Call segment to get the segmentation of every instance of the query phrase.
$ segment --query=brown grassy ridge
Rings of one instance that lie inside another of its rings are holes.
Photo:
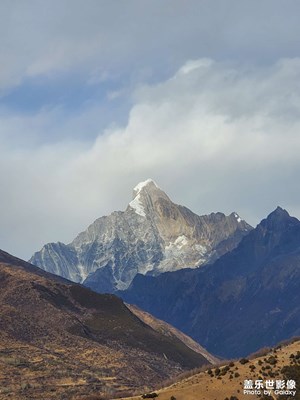
[[[222,362],[213,368],[207,368],[203,367],[196,371],[191,371],[178,376],[176,380],[172,379],[166,382],[163,388],[157,387],[158,400],[223,400],[232,398],[240,400],[243,399],[272,399],[285,400],[289,399],[300,400],[300,341],[298,337],[280,344],[274,348],[265,348],[250,356],[244,359],[238,360],[229,360]],[[250,379],[254,380],[259,379],[286,379],[295,379],[297,387],[297,392],[295,397],[287,396],[276,396],[273,391],[271,397],[261,397],[254,395],[243,395],[243,384],[245,379]],[[141,399],[141,392],[140,395],[124,398],[121,400],[134,400]]]
[[[6,257],[6,253],[0,252],[0,399],[11,399],[15,400],[28,399],[82,399],[89,395],[107,398],[119,396],[123,393],[132,393],[137,387],[141,391],[185,370],[203,364],[206,360],[183,344],[180,340],[166,337],[152,329],[130,312],[121,300],[112,295],[99,295],[79,285],[73,285],[62,279],[52,276],[18,259],[14,260],[13,256]]]

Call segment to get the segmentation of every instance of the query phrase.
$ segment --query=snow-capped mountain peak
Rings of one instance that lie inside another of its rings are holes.
[[[152,184],[153,185],[157,188],[159,188],[155,181],[149,178],[149,179],[146,180],[137,184],[134,188],[133,191],[136,195],[139,194],[142,189],[147,186]]]
[[[169,200],[167,196],[152,179],[148,179],[144,181],[139,183],[134,187],[133,192],[133,200],[129,203],[129,207],[135,211],[135,213],[143,217],[149,216],[150,211],[153,207],[153,204],[156,198],[163,197]],[[148,200],[151,199],[151,201]]]
[[[177,270],[183,268],[196,268],[205,263],[212,262],[226,252],[232,249],[251,228],[247,223],[234,213],[228,216],[221,213],[199,216],[185,207],[174,204],[163,190],[150,178],[136,185],[133,191],[133,198],[125,211],[117,211],[108,216],[99,218],[69,244],[46,244],[42,250],[34,254],[30,262],[48,271],[72,280],[83,283],[97,291],[112,292],[117,289],[124,290],[129,286],[136,274],[150,274],[157,275],[163,272]]]

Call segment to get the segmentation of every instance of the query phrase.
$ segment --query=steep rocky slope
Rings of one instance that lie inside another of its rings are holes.
[[[191,338],[179,330],[164,321],[158,319],[134,305],[126,304],[130,311],[138,317],[142,321],[156,331],[168,337],[177,338],[194,351],[202,355],[211,364],[215,364],[219,362],[219,359],[211,354],[204,348],[200,344],[196,342]]]
[[[168,271],[173,271],[188,267],[195,268],[200,265],[212,262],[228,251],[234,248],[245,234],[246,235],[252,228],[235,213],[227,216],[221,213],[214,213],[200,217],[187,208],[174,204],[164,192],[150,179],[137,185],[134,190],[133,199],[129,204],[125,212],[119,211],[98,219],[68,245],[61,243],[54,243],[46,244],[41,251],[34,254],[30,262],[45,270],[67,278],[75,282],[81,282],[99,292],[112,292],[126,289],[137,273],[156,275]]]
[[[151,384],[185,369],[208,363],[207,359],[186,346],[178,338],[161,335],[132,314],[120,299],[113,295],[100,295],[80,285],[75,285],[65,281],[0,251],[0,393],[14,399],[66,398],[70,399],[80,395],[94,393],[116,395],[120,392]]]
[[[198,270],[185,270],[165,273],[157,277],[137,275],[129,289],[120,293],[126,302],[135,304],[159,318],[165,320],[189,335],[213,353],[227,358],[245,355],[265,345],[272,345],[281,340],[300,334],[300,221],[292,217],[284,210],[278,207],[240,242],[234,250],[224,255],[212,265],[208,265]]]

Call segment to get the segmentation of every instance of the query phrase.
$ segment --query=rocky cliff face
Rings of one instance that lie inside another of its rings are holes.
[[[128,287],[137,273],[156,275],[168,271],[173,271],[185,268],[195,268],[201,265],[212,262],[228,251],[233,249],[239,242],[252,228],[235,213],[226,216],[221,213],[214,213],[200,217],[187,208],[174,204],[164,192],[157,186],[155,182],[150,179],[138,184],[133,190],[133,199],[124,212],[119,211],[98,219],[83,232],[78,235],[71,244],[53,243],[47,244],[30,259],[31,263],[45,270],[64,277],[76,282],[81,282],[99,292],[112,292],[116,290],[123,290]]]

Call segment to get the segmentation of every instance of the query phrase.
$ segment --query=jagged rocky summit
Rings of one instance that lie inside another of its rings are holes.
[[[184,268],[196,268],[205,264],[211,263],[227,252],[235,248],[240,241],[252,228],[234,212],[227,216],[220,212],[202,216],[198,216],[187,208],[173,203],[166,194],[157,185],[153,180],[149,179],[138,184],[133,191],[133,198],[125,211],[115,211],[110,215],[99,218],[69,244],[57,243],[48,243],[30,259],[31,263],[47,271],[86,285],[99,292],[113,292],[117,290],[125,290],[137,274],[150,275],[155,276],[168,271],[174,271]]]

